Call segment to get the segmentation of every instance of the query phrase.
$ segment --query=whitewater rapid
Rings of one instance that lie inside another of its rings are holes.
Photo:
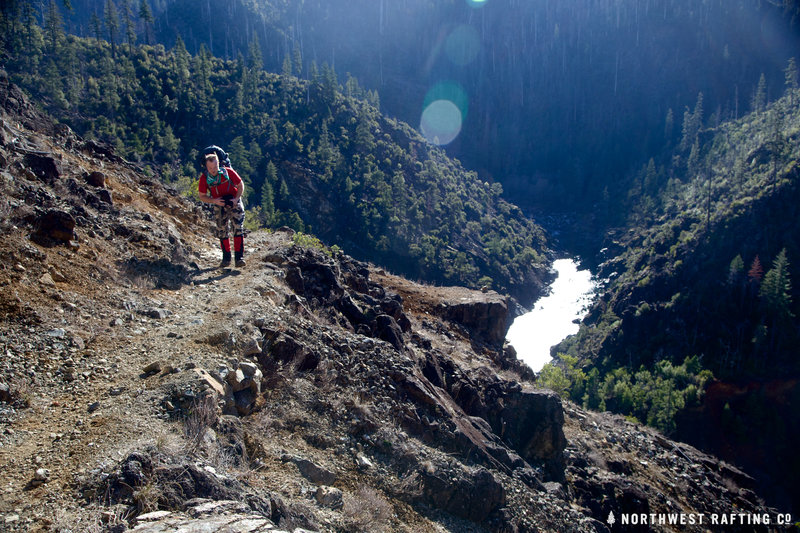
[[[516,318],[509,329],[506,338],[515,349],[519,358],[536,372],[540,371],[545,364],[551,360],[550,348],[568,336],[577,333],[579,327],[578,322],[585,316],[594,293],[595,285],[589,270],[578,270],[577,265],[573,259],[559,259],[554,262],[553,267],[559,274],[550,288],[550,293],[536,301],[533,310]]]

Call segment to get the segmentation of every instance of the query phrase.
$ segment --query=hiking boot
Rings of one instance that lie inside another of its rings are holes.
[[[235,267],[240,268],[242,268],[246,266],[246,264],[245,260],[241,258],[237,258],[235,261]]]
[[[220,262],[220,268],[224,268],[230,266],[231,262],[231,256],[230,252],[223,252],[221,264]]]

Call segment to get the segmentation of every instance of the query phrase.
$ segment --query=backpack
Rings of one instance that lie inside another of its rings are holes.
[[[220,168],[227,167],[231,168],[231,162],[227,153],[220,147],[215,145],[211,145],[204,149],[199,157],[199,165],[203,172],[205,172],[205,157],[212,153],[216,153],[219,160]]]
[[[205,148],[199,158],[199,163],[202,170],[202,174],[206,176],[207,185],[210,189],[219,186],[222,182],[230,180],[226,167],[231,169],[231,163],[228,155],[221,147],[214,145],[212,145]],[[216,153],[219,161],[219,168],[220,172],[216,179],[212,179],[206,174],[205,157],[212,153]]]

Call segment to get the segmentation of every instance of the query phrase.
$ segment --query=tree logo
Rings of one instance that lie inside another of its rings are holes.
[[[610,511],[607,520],[608,525],[612,527],[616,521],[613,511]]]

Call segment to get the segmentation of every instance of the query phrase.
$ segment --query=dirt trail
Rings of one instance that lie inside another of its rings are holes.
[[[170,379],[169,368],[174,368],[176,374],[188,367],[210,368],[229,359],[224,349],[215,349],[206,342],[207,338],[241,328],[243,312],[268,303],[277,271],[264,267],[260,259],[267,247],[267,236],[255,234],[248,239],[248,266],[242,269],[220,269],[215,267],[219,260],[217,250],[207,249],[200,254],[204,267],[177,290],[139,288],[124,290],[124,300],[133,312],[120,309],[109,311],[114,299],[109,291],[94,309],[84,309],[83,318],[68,324],[66,328],[98,332],[82,349],[67,353],[66,365],[72,365],[74,378],[61,379],[67,374],[61,371],[55,380],[34,379],[23,387],[30,406],[12,413],[12,422],[0,430],[0,469],[3,481],[0,487],[0,529],[6,517],[47,525],[55,518],[42,503],[53,507],[60,499],[70,502],[77,475],[108,467],[123,458],[128,452],[178,430],[166,417],[162,406],[164,385]],[[32,335],[42,338],[63,324],[39,324]],[[149,376],[144,373],[146,366],[156,362],[160,363],[161,371]],[[77,289],[68,283],[57,283],[55,288],[63,294]],[[47,469],[47,481],[36,486],[37,469]],[[39,301],[44,308],[49,304],[43,297]],[[153,311],[152,317],[137,311]]]

